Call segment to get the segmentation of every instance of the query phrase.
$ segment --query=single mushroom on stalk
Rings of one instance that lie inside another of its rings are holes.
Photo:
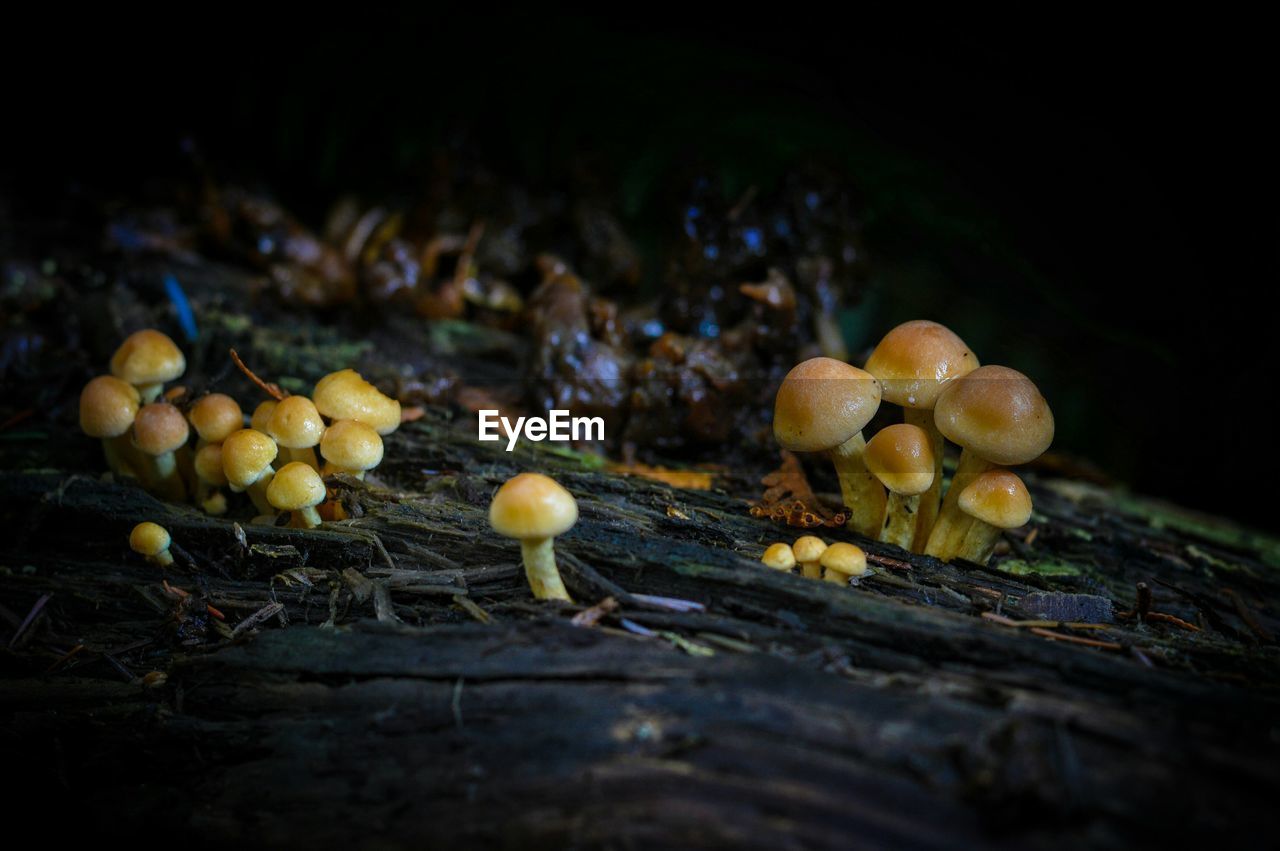
[[[764,552],[761,560],[766,567],[782,572],[789,572],[796,566],[797,560],[791,546],[782,542],[771,544]]]
[[[885,487],[889,494],[885,520],[879,535],[880,540],[910,550],[920,537],[921,495],[930,492],[936,469],[932,443],[925,429],[906,423],[887,426],[876,434],[867,444],[864,457],[868,468]]]
[[[840,483],[843,502],[851,510],[848,527],[872,539],[879,535],[886,502],[885,490],[867,469],[863,457],[865,443],[861,431],[877,412],[881,396],[880,384],[871,374],[837,360],[819,357],[800,363],[787,374],[777,392],[773,425],[775,437],[784,450],[802,452],[825,452],[834,464]]]
[[[274,475],[273,463],[278,455],[278,445],[267,435],[252,428],[235,431],[222,444],[222,466],[232,492],[247,492],[260,514],[273,516],[274,508],[267,498],[266,491]]]
[[[323,472],[326,476],[335,473],[347,473],[363,480],[367,472],[377,467],[383,459],[384,445],[382,438],[370,425],[352,420],[338,420],[326,429],[320,444],[320,452],[325,461]]]
[[[208,444],[217,444],[222,442],[232,433],[245,427],[242,409],[235,399],[222,393],[210,393],[197,400],[191,407],[187,415],[198,436],[198,449]]]
[[[266,435],[271,417],[275,409],[279,402],[274,399],[267,399],[256,406],[251,416],[249,427]]]
[[[943,436],[935,424],[933,411],[938,397],[946,383],[969,373],[979,366],[978,359],[961,338],[941,324],[927,320],[914,320],[899,325],[886,334],[866,362],[865,369],[879,380],[882,386],[884,401],[904,407],[904,423],[920,427],[928,436],[934,463],[934,473],[930,487],[920,495],[916,539],[908,548],[919,550],[923,547],[939,511],[943,478]]]
[[[305,463],[318,471],[319,465],[314,447],[319,444],[325,431],[325,425],[314,403],[304,396],[294,395],[281,400],[274,408],[267,425],[267,432],[283,450],[282,455],[284,460]]]
[[[146,557],[149,562],[161,567],[167,567],[174,562],[169,550],[171,543],[171,537],[168,531],[162,526],[150,521],[145,521],[138,524],[133,528],[129,537],[130,546],[132,550]]]
[[[801,566],[802,576],[815,579],[821,578],[821,569],[820,560],[828,545],[818,537],[806,535],[799,538],[794,542],[793,549],[796,560]]]
[[[998,466],[1013,466],[1030,462],[1041,455],[1051,444],[1054,434],[1054,419],[1048,404],[1034,383],[1020,372],[1003,366],[984,366],[948,384],[940,396],[935,407],[935,420],[943,436],[962,447],[960,461],[925,549],[929,555],[954,551],[968,519],[959,506],[960,493],[979,475]]]
[[[187,420],[177,408],[168,402],[155,402],[141,407],[133,424],[133,445],[146,456],[142,478],[144,486],[155,494],[174,501],[185,501],[187,496],[185,483],[178,469],[175,453],[186,445],[190,432]]]
[[[530,588],[537,599],[571,601],[555,562],[553,538],[567,531],[575,524],[578,517],[577,503],[571,494],[551,478],[537,473],[521,473],[504,483],[495,494],[489,512],[490,525],[499,535],[520,540],[524,567]]]
[[[310,529],[320,526],[322,521],[315,507],[324,501],[327,495],[326,489],[317,471],[311,466],[303,462],[290,462],[276,472],[267,488],[266,494],[271,505],[278,510],[292,512],[291,526]]]
[[[981,474],[972,480],[959,496],[959,507],[970,519],[967,529],[955,550],[938,556],[947,561],[957,557],[980,564],[987,563],[1003,531],[1025,525],[1032,515],[1032,500],[1024,482],[1015,474],[1005,469],[995,469]]]
[[[399,401],[386,396],[352,369],[345,369],[325,376],[316,384],[312,398],[319,413],[333,421],[348,419],[365,423],[384,436],[393,432],[399,427],[401,419],[401,407]]]
[[[822,580],[835,584],[847,586],[850,580],[858,578],[867,573],[867,563],[864,551],[857,546],[843,542],[838,542],[833,544],[824,551],[820,561],[824,571]]]
[[[145,329],[130,335],[113,354],[110,363],[111,374],[137,387],[143,404],[152,402],[159,396],[164,383],[175,380],[183,374],[186,366],[185,357],[170,337],[155,329]]]
[[[140,476],[139,463],[143,460],[131,444],[130,432],[140,407],[140,398],[137,389],[127,382],[112,376],[99,376],[88,382],[81,392],[79,411],[80,426],[86,435],[100,439],[108,466],[115,474],[136,478]]]

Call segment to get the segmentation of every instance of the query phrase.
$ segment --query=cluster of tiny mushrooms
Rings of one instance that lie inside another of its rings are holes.
[[[852,532],[946,560],[960,558],[986,563],[1002,530],[1026,524],[1032,503],[1023,481],[1006,467],[1032,461],[1048,448],[1055,428],[1049,407],[1030,378],[1004,366],[983,366],[959,337],[939,323],[920,320],[902,324],[885,336],[862,369],[824,356],[805,361],[789,371],[776,396],[773,427],[780,446],[794,452],[825,452],[835,465]],[[280,393],[258,405],[248,419],[235,399],[217,392],[190,399],[184,387],[164,388],[185,373],[185,356],[169,336],[148,328],[130,335],[111,358],[110,373],[90,380],[80,397],[80,424],[85,434],[101,440],[110,470],[166,500],[192,501],[213,516],[228,511],[228,494],[246,494],[258,512],[257,521],[273,523],[286,511],[293,527],[308,529],[346,516],[321,476],[344,472],[360,479],[383,460],[383,439],[401,424],[401,405],[349,368],[322,377],[310,397]],[[571,600],[556,567],[552,541],[575,524],[579,511],[573,496],[553,479],[538,473],[520,473],[497,489],[488,517],[495,532],[520,541],[528,583],[537,599]],[[805,536],[791,545],[776,543],[762,557],[767,567],[788,571],[800,564],[803,575],[845,585],[867,572],[865,553],[857,546]],[[130,536],[130,547],[161,567],[171,564],[169,532],[150,521],[137,524]],[[862,433],[884,400],[902,407],[904,422],[885,427],[867,442]],[[943,499],[942,488],[943,437],[962,447],[959,464]]]

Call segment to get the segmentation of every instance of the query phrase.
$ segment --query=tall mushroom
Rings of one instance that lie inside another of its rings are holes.
[[[319,412],[332,421],[350,419],[365,423],[384,436],[396,430],[400,424],[401,410],[399,402],[383,394],[353,369],[345,369],[325,376],[316,384],[312,398]]]
[[[960,493],[979,475],[998,466],[1011,466],[1028,463],[1041,455],[1051,444],[1054,434],[1054,419],[1050,408],[1033,381],[1018,371],[1002,366],[983,366],[948,385],[939,397],[934,411],[936,424],[944,436],[962,447],[961,458],[925,550],[930,555],[948,551],[954,546],[953,541],[968,521],[959,506]]]
[[[325,430],[325,425],[314,403],[304,396],[294,395],[281,400],[274,408],[267,425],[267,432],[284,451],[284,460],[306,463],[318,471],[319,465],[314,448],[320,443]]]
[[[567,531],[575,524],[578,516],[578,506],[572,495],[550,477],[536,473],[521,473],[510,479],[499,488],[492,501],[489,514],[490,525],[499,535],[520,540],[526,577],[536,599],[572,601],[558,572],[554,555],[553,538]]]
[[[863,457],[865,443],[861,431],[877,412],[881,396],[880,384],[867,372],[834,359],[818,357],[800,363],[787,374],[777,392],[773,425],[775,437],[783,448],[791,451],[827,453],[836,468],[844,502],[851,512],[848,526],[863,535],[875,538],[879,533],[886,502],[885,490],[866,468]]]
[[[1032,500],[1021,478],[1008,470],[997,469],[985,472],[974,478],[959,496],[959,507],[971,519],[965,534],[954,550],[941,556],[945,560],[959,558],[985,565],[992,553],[1002,531],[1023,526],[1031,518]]]
[[[868,468],[889,492],[885,521],[879,535],[880,540],[911,550],[928,536],[928,527],[920,528],[920,509],[921,495],[930,491],[935,478],[935,459],[931,440],[925,429],[906,423],[887,426],[876,434],[867,444],[864,457]]]
[[[188,442],[190,430],[187,420],[177,408],[168,402],[155,402],[141,407],[133,424],[133,445],[146,456],[142,478],[144,485],[156,494],[175,501],[184,501],[187,495],[186,487],[178,470],[175,453]]]
[[[961,338],[941,324],[927,320],[914,320],[899,325],[886,334],[866,362],[865,369],[881,381],[884,401],[904,407],[904,422],[920,427],[928,435],[934,462],[934,475],[929,489],[920,497],[918,527],[926,537],[938,514],[942,488],[943,438],[935,423],[933,411],[938,397],[946,383],[969,373],[979,366],[978,359]]]
[[[112,376],[100,376],[91,380],[82,390],[79,411],[80,426],[87,436],[101,439],[104,453],[108,465],[115,474],[137,478],[140,474],[137,463],[141,460],[129,439],[130,430],[139,411],[140,399],[137,389],[127,382]]]
[[[290,462],[275,473],[266,489],[267,499],[275,509],[292,512],[290,525],[299,528],[317,528],[322,522],[316,507],[325,500],[327,493],[323,482],[314,467],[303,462]]]
[[[149,403],[158,397],[165,383],[176,379],[182,375],[186,367],[185,357],[170,337],[155,329],[144,329],[130,335],[113,354],[110,363],[111,374],[133,385],[138,389],[142,402]]]
[[[274,508],[266,497],[266,490],[274,474],[272,463],[278,455],[278,446],[268,435],[251,428],[237,431],[230,435],[222,445],[223,468],[230,488],[233,492],[247,492],[260,514],[274,515]]]

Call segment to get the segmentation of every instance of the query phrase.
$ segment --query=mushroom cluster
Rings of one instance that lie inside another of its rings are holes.
[[[863,549],[845,542],[839,542],[829,545],[821,539],[814,536],[801,536],[792,546],[782,542],[771,544],[764,552],[761,559],[765,566],[771,569],[789,573],[798,565],[801,569],[801,575],[807,578],[820,579],[838,585],[846,585],[861,578],[868,573],[867,559]]]
[[[259,517],[273,520],[286,511],[294,527],[313,528],[321,523],[321,508],[330,497],[321,476],[343,473],[362,478],[383,460],[383,437],[397,429],[401,420],[400,404],[348,368],[320,378],[311,397],[289,395],[259,403],[248,422],[238,401],[216,391],[193,399],[180,387],[164,392],[165,384],[179,379],[186,369],[185,357],[170,337],[151,328],[130,335],[111,358],[109,375],[95,377],[84,387],[80,399],[80,425],[85,434],[101,439],[107,464],[115,474],[135,480],[154,495],[174,502],[191,501],[210,514],[219,515],[229,510],[228,494],[247,494]],[[343,517],[341,506],[331,500],[325,510],[331,519]]]
[[[1031,499],[1021,479],[1006,468],[1032,462],[1048,448],[1054,436],[1054,415],[1035,384],[1023,374],[1006,366],[982,366],[967,345],[945,325],[918,319],[894,328],[880,342],[861,369],[832,358],[815,358],[797,365],[786,376],[776,395],[773,429],[780,446],[795,452],[823,452],[831,459],[839,479],[843,501],[850,510],[849,527],[860,534],[947,561],[960,558],[985,564],[1003,530],[1025,525],[1031,514]],[[866,441],[862,433],[884,402],[902,407],[902,422],[887,426]],[[944,498],[942,464],[946,439],[962,448],[959,463]]]

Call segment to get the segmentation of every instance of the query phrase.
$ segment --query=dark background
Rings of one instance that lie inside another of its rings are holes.
[[[845,322],[856,346],[868,345],[899,320],[923,316],[949,323],[986,361],[1008,363],[1038,379],[1059,420],[1058,448],[1081,455],[1139,489],[1273,528],[1272,299],[1278,273],[1274,65],[1257,26],[1218,32],[1198,23],[1178,33],[1085,20],[998,36],[973,23],[936,36],[827,19],[762,21],[743,30],[737,17],[690,28],[574,17],[420,12],[395,20],[352,9],[349,20],[274,19],[259,9],[215,23],[155,18],[84,20],[74,35],[58,20],[6,28],[4,61],[9,99],[0,176],[15,221],[54,214],[66,197],[136,191],[144,179],[180,170],[182,140],[192,140],[223,173],[258,180],[313,225],[340,192],[410,194],[431,150],[465,130],[469,144],[508,176],[540,186],[557,186],[585,151],[614,164],[628,225],[640,233],[661,226],[661,179],[694,155],[711,164],[728,191],[772,183],[784,168],[814,157],[847,167],[863,193],[872,270],[871,295]]]

